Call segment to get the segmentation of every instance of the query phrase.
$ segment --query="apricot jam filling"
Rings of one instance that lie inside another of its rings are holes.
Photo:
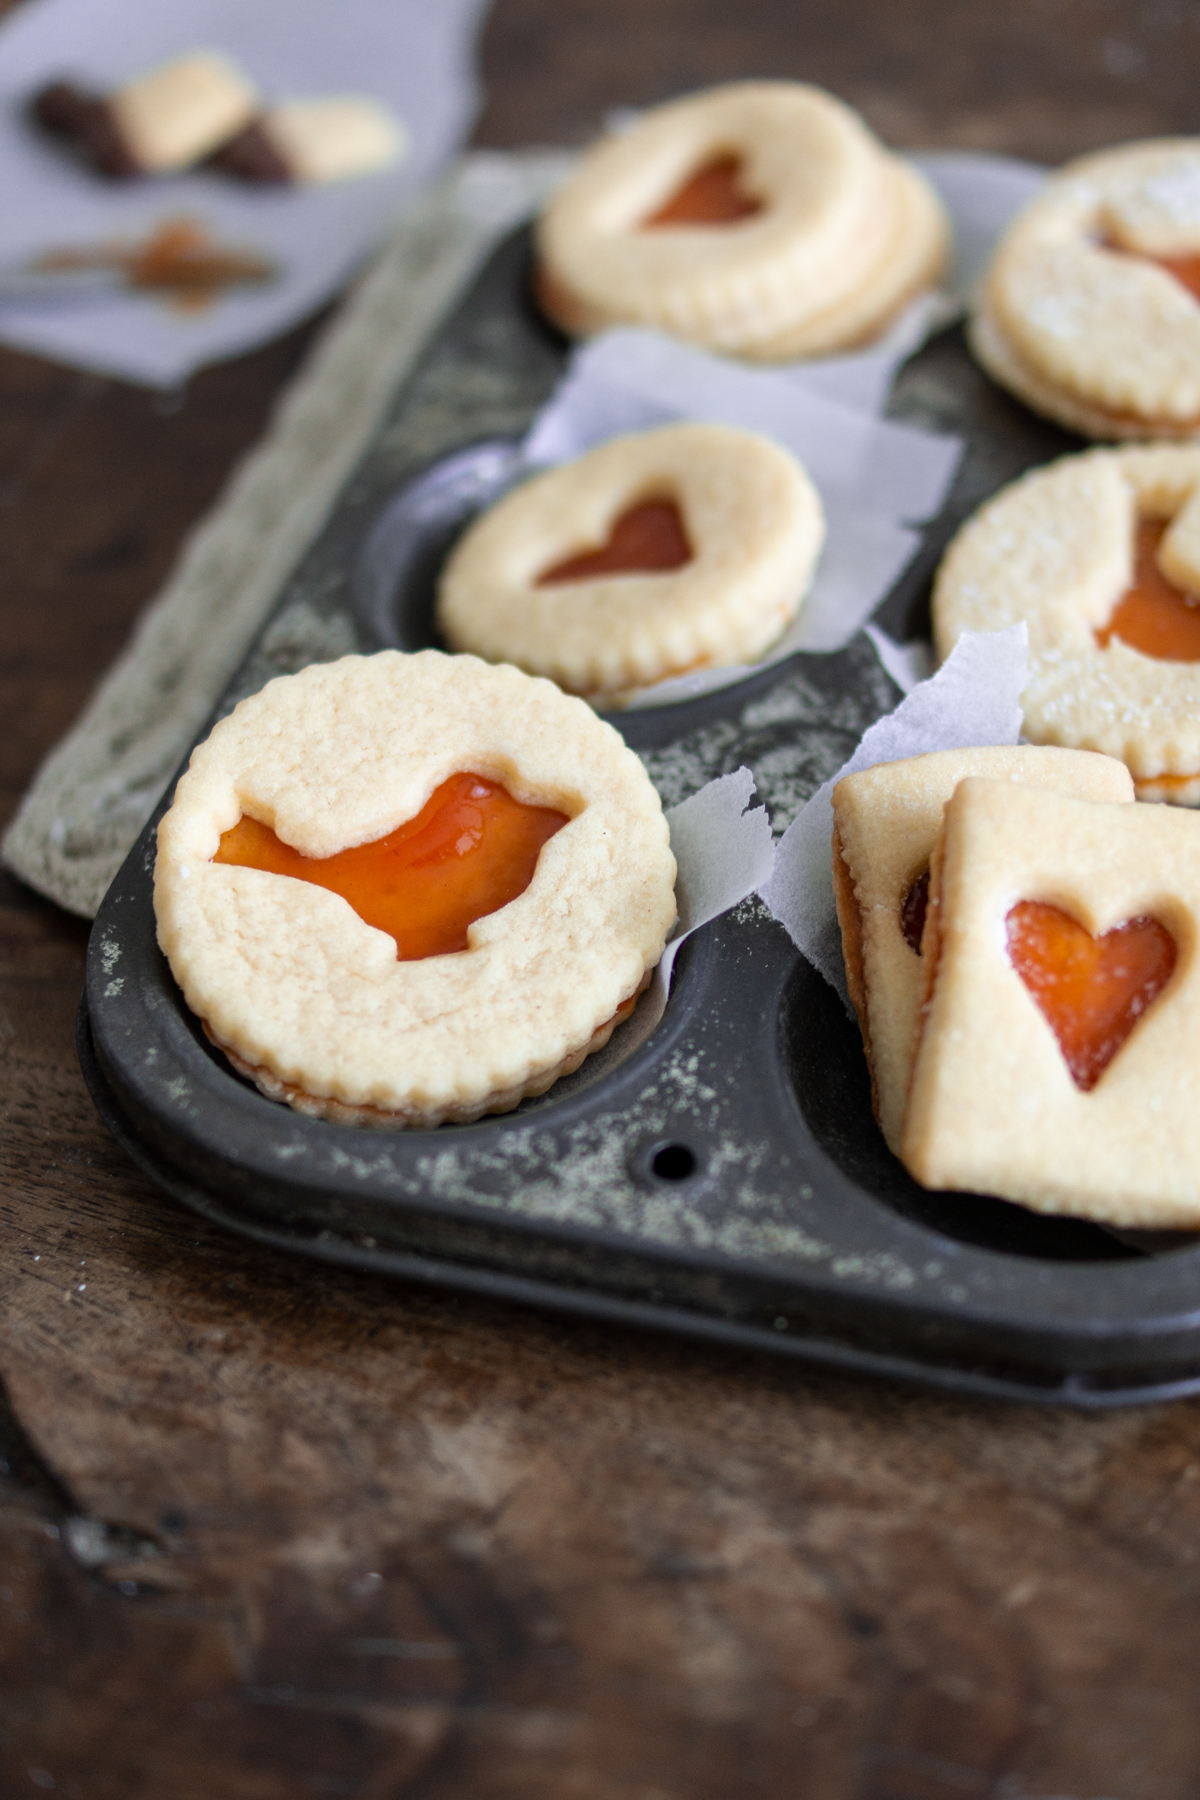
[[[643,221],[643,230],[679,226],[722,226],[737,222],[762,212],[762,203],[746,192],[741,185],[742,163],[738,156],[727,153],[713,158],[694,172],[660,208]]]
[[[1113,637],[1152,659],[1181,662],[1200,662],[1200,597],[1193,597],[1173,585],[1161,571],[1156,557],[1167,526],[1167,521],[1144,519],[1137,523],[1133,581],[1117,604],[1107,624],[1095,632],[1096,643],[1105,649]]]
[[[1200,299],[1200,251],[1177,256],[1158,256],[1130,248],[1111,239],[1101,238],[1099,242],[1101,248],[1117,255],[1135,258],[1163,269],[1190,292],[1195,298]]]
[[[594,550],[583,552],[546,569],[537,577],[535,585],[541,587],[588,580],[606,575],[667,572],[691,562],[693,553],[677,503],[667,498],[642,501],[621,514],[613,524],[607,543]]]
[[[441,784],[416,816],[382,838],[323,858],[308,858],[281,840],[271,828],[247,816],[223,835],[214,862],[250,867],[310,882],[343,896],[364,922],[393,936],[399,960],[413,960],[466,950],[468,925],[513,901],[530,886],[542,846],[569,821],[567,815],[552,808],[524,804],[514,799],[501,784],[470,773],[457,773]]]
[[[1172,257],[1158,257],[1148,258],[1167,271],[1195,297],[1200,300],[1200,253],[1192,253],[1184,256]]]
[[[928,904],[930,873],[927,868],[913,880],[902,901],[900,911],[900,926],[902,934],[909,946],[917,955],[921,954],[923,934]]]
[[[1137,1021],[1164,988],[1174,969],[1177,953],[1174,939],[1162,924],[1150,917],[1134,917],[1096,939],[1068,913],[1045,903],[1021,901],[1008,912],[1006,922],[1009,959],[1054,1031],[1076,1085],[1090,1092],[1126,1040]]]

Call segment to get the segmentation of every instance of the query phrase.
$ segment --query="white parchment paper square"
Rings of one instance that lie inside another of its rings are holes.
[[[833,788],[843,776],[875,765],[939,750],[1017,743],[1022,719],[1020,699],[1027,673],[1027,628],[1023,622],[996,633],[964,633],[938,674],[914,687],[895,710],[871,726],[848,761],[815,792],[779,842],[771,874],[759,891],[772,913],[785,926],[796,945],[849,1005],[832,882]]]

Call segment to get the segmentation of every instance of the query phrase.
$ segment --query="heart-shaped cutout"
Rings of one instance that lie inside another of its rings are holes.
[[[613,524],[608,542],[599,548],[576,555],[544,571],[535,582],[538,587],[588,580],[606,575],[668,572],[691,562],[693,554],[677,503],[661,499],[641,502],[623,513]]]
[[[1138,522],[1135,545],[1135,568],[1131,586],[1119,600],[1106,625],[1094,632],[1099,647],[1106,648],[1113,637],[1153,659],[1180,662],[1200,662],[1200,600],[1175,587],[1158,567],[1158,552],[1168,521],[1144,519]]]
[[[735,155],[725,154],[714,158],[696,170],[658,210],[643,221],[643,230],[679,226],[726,226],[761,213],[762,204],[741,187],[742,160]]]
[[[1022,900],[1009,911],[1006,922],[1009,958],[1052,1028],[1076,1085],[1090,1092],[1127,1039],[1137,1021],[1168,983],[1178,955],[1173,937],[1159,921],[1145,916],[1127,920],[1096,939],[1073,917],[1053,905]]]

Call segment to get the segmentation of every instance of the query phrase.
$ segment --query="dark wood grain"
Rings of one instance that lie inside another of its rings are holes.
[[[7,877],[0,884],[0,1375],[0,1795],[102,1800],[731,1800],[771,1794],[814,1800],[1193,1800],[1199,1790],[1200,1404],[1093,1418],[964,1404],[336,1273],[266,1254],[200,1226],[144,1182],[96,1121],[75,1063],[72,1036],[86,930]],[[1138,133],[1196,129],[1200,14],[1188,4],[1063,0],[718,5],[717,0],[501,0],[483,38],[486,143],[581,140],[611,109],[731,75],[801,74],[835,86],[897,142],[976,145],[1051,158]],[[4,620],[0,784],[5,810],[78,708],[302,356],[312,328],[199,377],[173,412],[140,390],[0,353],[0,600]]]

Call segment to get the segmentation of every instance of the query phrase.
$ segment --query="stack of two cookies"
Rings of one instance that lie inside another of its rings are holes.
[[[929,185],[910,164],[888,152],[854,111],[818,88],[795,82],[747,82],[720,87],[656,108],[625,132],[608,136],[592,149],[539,221],[537,291],[545,311],[570,334],[587,335],[621,323],[654,327],[714,350],[757,361],[781,362],[845,350],[877,338],[915,295],[937,282],[947,259],[949,231],[943,210]]]
[[[1125,1228],[1200,1228],[1200,977],[1193,948],[1200,938],[1200,840],[1188,815],[1174,810],[1131,805],[1134,785],[1123,763],[1091,752],[1032,746],[938,752],[847,776],[835,790],[834,878],[850,993],[858,1014],[871,1073],[874,1109],[888,1143],[925,1186],[994,1194],[1040,1211],[1078,1216]]]

